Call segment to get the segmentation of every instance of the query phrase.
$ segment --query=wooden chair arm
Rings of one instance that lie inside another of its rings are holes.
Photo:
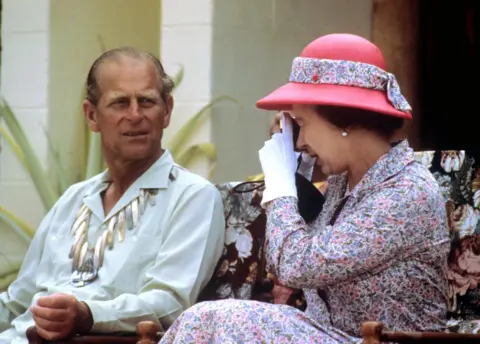
[[[94,334],[76,336],[62,340],[56,341],[47,341],[39,336],[34,326],[28,328],[27,333],[26,333],[29,344],[157,344],[161,338],[163,334],[155,323],[150,321],[144,321],[137,324],[136,330],[136,334],[122,336]]]
[[[463,334],[439,332],[404,332],[384,331],[382,323],[378,322],[364,322],[361,327],[361,332],[363,340],[362,344],[400,343],[444,344],[469,343],[480,343],[480,334]]]

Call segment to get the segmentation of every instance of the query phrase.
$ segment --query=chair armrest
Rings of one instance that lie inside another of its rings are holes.
[[[28,329],[26,334],[29,344],[106,344],[157,344],[163,335],[163,334],[155,323],[148,321],[144,321],[137,324],[136,334],[133,333],[124,335],[92,334],[77,336],[57,341],[47,341],[39,336],[35,327],[33,326]]]
[[[269,303],[273,303],[274,299],[273,291],[274,285],[274,281],[268,278],[264,278],[255,283],[252,292],[251,299],[257,301]]]
[[[480,343],[480,334],[463,334],[439,332],[405,332],[383,331],[383,324],[379,322],[364,322],[361,327],[361,331],[363,340],[362,344],[400,343],[411,343],[434,344],[478,343]]]

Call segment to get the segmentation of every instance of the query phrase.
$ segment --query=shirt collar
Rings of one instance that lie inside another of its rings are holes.
[[[361,197],[366,191],[371,189],[395,175],[401,171],[414,160],[414,154],[413,150],[409,145],[408,140],[402,140],[390,149],[387,153],[380,157],[372,167],[366,173],[352,191],[352,197]],[[345,184],[346,182],[346,175],[345,177]]]
[[[168,187],[172,168],[175,164],[173,158],[168,150],[164,150],[163,154],[134,182],[130,188],[138,189],[164,189]],[[108,185],[110,180],[109,175],[109,170],[107,169],[98,176],[97,177],[97,181],[90,190],[86,192],[85,197],[95,194],[104,190]]]

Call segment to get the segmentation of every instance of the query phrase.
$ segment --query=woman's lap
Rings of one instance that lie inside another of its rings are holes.
[[[160,344],[179,343],[270,343],[314,343],[329,344],[358,343],[360,339],[351,337],[332,327],[318,324],[304,313],[292,307],[284,305],[278,305],[251,301],[235,300],[231,299],[218,301],[200,303],[186,310],[171,327],[162,339]]]

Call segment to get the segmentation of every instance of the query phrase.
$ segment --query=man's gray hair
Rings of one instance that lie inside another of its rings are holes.
[[[162,64],[158,58],[151,53],[131,47],[120,47],[105,52],[96,59],[89,70],[86,83],[86,99],[90,101],[92,104],[97,105],[100,97],[100,91],[98,83],[98,70],[102,63],[110,60],[114,60],[123,57],[129,57],[137,59],[144,59],[152,62],[156,68],[161,85],[158,86],[162,97],[165,101],[171,93],[175,85],[173,80],[165,71]]]

